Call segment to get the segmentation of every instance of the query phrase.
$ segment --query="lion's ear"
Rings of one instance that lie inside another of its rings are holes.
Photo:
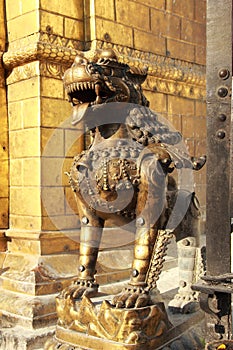
[[[148,68],[146,67],[142,68],[134,67],[130,67],[130,68],[127,72],[127,77],[135,83],[140,85],[146,80],[148,72]]]

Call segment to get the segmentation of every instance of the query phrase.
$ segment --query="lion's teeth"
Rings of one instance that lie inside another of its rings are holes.
[[[94,82],[75,82],[77,83],[73,83],[67,86],[66,88],[69,94],[70,93],[76,91],[92,89],[93,90],[95,89],[95,85]]]

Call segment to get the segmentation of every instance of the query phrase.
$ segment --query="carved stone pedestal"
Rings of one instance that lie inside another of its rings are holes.
[[[55,232],[29,232],[12,230],[8,230],[6,234],[9,238],[6,252],[0,253],[1,274],[0,279],[0,350],[29,350],[42,348],[46,340],[54,334],[55,327],[57,320],[55,298],[58,294],[72,279],[76,272],[78,243],[66,236]],[[65,247],[67,247],[67,252],[63,253]],[[69,266],[75,267],[71,270]]]
[[[1,350],[11,350],[15,349],[20,350],[32,350],[36,349],[38,350],[42,350],[44,346],[44,343],[54,335],[54,327],[49,327],[41,328],[36,330],[32,330],[18,326],[11,328],[2,328],[0,332],[0,340],[1,338],[0,347]]]
[[[154,349],[164,342],[164,337],[172,326],[168,319],[163,302],[141,308],[121,309],[112,306],[108,300],[111,297],[105,295],[104,297],[96,297],[91,300],[84,296],[81,301],[77,301],[73,300],[69,297],[65,299],[61,297],[57,297],[57,311],[59,319],[55,337],[46,343],[45,350],[66,349],[93,349],[113,350],[116,349],[120,350],[127,349],[137,350],[148,349]]]
[[[78,251],[79,242],[77,238],[78,232],[69,232],[69,236],[55,232],[45,232],[31,233],[13,230],[9,230],[5,233],[8,237],[8,250],[0,252],[0,286],[0,350],[26,350],[43,349],[44,344],[48,339],[53,337],[55,331],[57,320],[56,306],[55,299],[59,292],[71,283],[72,279],[76,277],[79,256]],[[101,284],[103,288],[107,284],[117,280],[121,281],[129,275],[130,264],[132,252],[131,246],[125,246],[114,250],[100,251],[96,277],[97,283]],[[107,245],[108,233],[104,234],[106,245]],[[2,243],[5,238],[2,234]],[[111,284],[111,289],[116,288]]]

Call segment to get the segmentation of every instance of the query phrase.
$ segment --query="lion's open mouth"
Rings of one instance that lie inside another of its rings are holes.
[[[71,105],[76,106],[78,104],[89,102],[89,105],[98,104],[104,103],[108,99],[112,97],[113,96],[113,92],[104,86],[103,85],[100,81],[95,81],[97,82],[79,82],[73,83],[69,85],[66,87],[69,98],[69,101],[73,104]]]
[[[66,87],[70,102],[75,106],[75,105],[84,103],[89,102],[90,104],[96,101],[97,96],[96,92],[95,83],[93,82],[77,82],[71,84]]]
[[[88,106],[104,103],[108,98],[112,96],[112,92],[108,89],[104,89],[102,84],[98,81],[85,81],[83,82],[77,82],[67,85],[66,88],[69,100],[72,104],[73,108],[72,115],[72,120],[73,118],[72,124],[74,125],[83,119],[86,110]]]

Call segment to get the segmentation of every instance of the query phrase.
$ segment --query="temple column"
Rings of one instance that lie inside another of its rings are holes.
[[[7,110],[6,97],[5,74],[3,65],[1,60],[0,65],[0,122],[1,126],[0,135],[0,253],[0,269],[2,268],[2,264],[4,260],[4,252],[6,251],[7,239],[5,233],[9,226],[9,222],[8,218],[9,212],[9,182],[8,173],[9,169],[8,160],[9,155],[8,138],[8,129]],[[6,33],[4,21],[5,21],[4,1],[2,0],[0,2],[0,56],[1,58],[5,50],[6,40]]]

